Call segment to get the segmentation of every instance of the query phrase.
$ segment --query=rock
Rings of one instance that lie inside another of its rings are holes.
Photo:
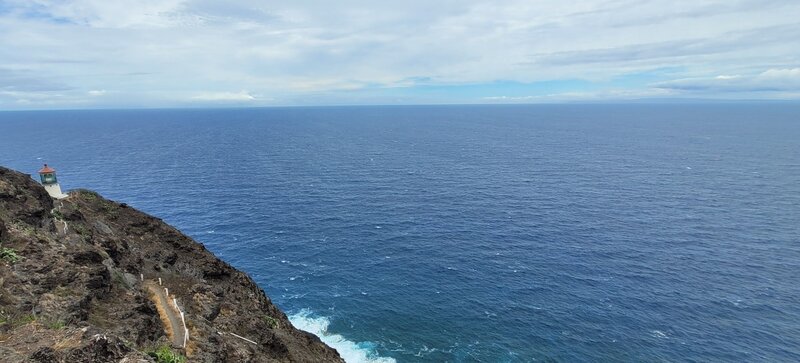
[[[105,335],[97,334],[90,338],[81,346],[70,351],[65,357],[64,362],[85,362],[108,363],[114,363],[119,361],[133,351],[120,339],[113,336],[109,337]]]
[[[29,358],[31,361],[45,363],[58,362],[58,357],[57,352],[53,348],[49,347],[44,347],[32,353]]]
[[[95,229],[99,232],[103,234],[109,235],[113,234],[113,232],[110,227],[101,221],[94,221],[92,224]]]
[[[27,224],[39,227],[45,227],[48,213],[53,207],[53,201],[46,191],[28,175],[0,167],[0,210],[4,210],[6,215],[12,220],[19,220]]]
[[[8,235],[4,221],[1,218],[0,220],[0,243],[1,245],[3,241],[5,241]]]

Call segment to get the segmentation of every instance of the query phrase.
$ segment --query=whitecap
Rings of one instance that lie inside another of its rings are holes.
[[[658,338],[668,338],[667,334],[661,331],[657,330],[652,330],[651,332],[651,336]]]
[[[417,357],[423,357],[428,355],[431,353],[438,351],[438,349],[436,348],[430,348],[423,344],[423,347],[414,355]]]
[[[299,312],[289,316],[290,322],[297,328],[315,334],[325,343],[337,350],[341,357],[348,363],[392,363],[397,361],[392,358],[379,356],[375,350],[376,343],[370,342],[356,342],[348,340],[342,335],[333,333],[328,331],[330,320],[325,317],[320,317],[314,316],[309,309],[304,309]]]

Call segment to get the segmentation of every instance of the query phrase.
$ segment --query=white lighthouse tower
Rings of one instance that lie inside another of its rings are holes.
[[[68,195],[62,193],[61,189],[56,177],[56,171],[48,166],[47,164],[44,164],[44,167],[38,172],[40,176],[41,182],[46,190],[50,196],[56,199],[61,199],[67,197]]]

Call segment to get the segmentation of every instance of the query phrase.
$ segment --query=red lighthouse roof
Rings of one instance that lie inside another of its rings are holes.
[[[37,173],[41,174],[50,173],[54,173],[55,171],[55,170],[51,168],[46,164],[44,164],[44,167]]]

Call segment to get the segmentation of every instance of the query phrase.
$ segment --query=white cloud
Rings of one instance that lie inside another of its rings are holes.
[[[792,69],[771,69],[761,73],[758,77],[763,80],[786,80],[794,82],[800,81],[800,68],[794,68]]]
[[[565,102],[574,102],[581,101],[585,102],[620,101],[629,101],[650,99],[657,98],[667,98],[672,96],[676,96],[676,91],[664,89],[652,88],[650,89],[609,89],[597,91],[585,92],[564,92],[541,95],[517,96],[494,96],[484,97],[483,100],[493,103],[530,103]]]
[[[0,16],[0,89],[17,90],[30,86],[55,88],[79,98],[94,90],[113,89],[113,97],[94,97],[94,102],[165,103],[191,99],[195,102],[233,100],[259,104],[272,97],[278,103],[309,99],[324,100],[325,95],[372,88],[468,84],[508,80],[525,83],[548,80],[575,79],[604,82],[628,74],[668,67],[680,69],[677,79],[713,78],[717,75],[755,74],[768,69],[797,69],[800,59],[800,2],[772,0],[639,1],[635,0],[554,2],[547,0],[512,0],[501,2],[466,0],[379,2],[344,0],[335,2],[234,0],[223,2],[208,0],[6,0]],[[246,88],[250,93],[230,92]]]
[[[200,101],[210,101],[233,102],[240,102],[244,101],[247,102],[256,100],[256,97],[252,95],[246,91],[241,91],[239,92],[216,92],[202,93],[191,97],[191,100]]]
[[[88,95],[96,97],[105,95],[106,94],[106,90],[91,90],[87,92],[88,94]]]
[[[800,68],[793,68],[789,69],[772,69],[753,75],[719,75],[715,77],[702,77],[681,79],[654,84],[657,88],[683,91],[698,92],[712,92],[716,93],[727,92],[782,92],[800,92]]]

